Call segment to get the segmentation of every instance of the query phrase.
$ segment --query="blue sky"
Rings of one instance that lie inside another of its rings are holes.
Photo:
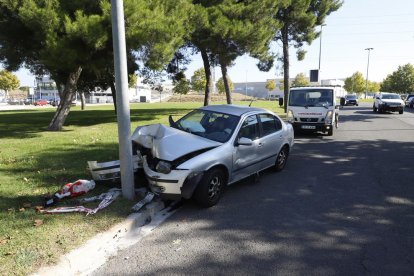
[[[321,79],[345,78],[359,70],[366,77],[368,53],[365,48],[374,48],[370,54],[369,79],[373,81],[381,81],[389,74],[396,70],[398,66],[409,63],[414,64],[414,0],[345,0],[343,5],[339,10],[328,17],[323,28],[322,39],[321,72]],[[255,60],[246,56],[237,59],[234,66],[229,69],[229,75],[233,82],[243,82],[264,81],[270,78],[280,77],[274,68],[268,72],[261,72],[257,69]],[[293,78],[299,73],[304,73],[309,77],[309,70],[318,68],[319,56],[319,38],[310,45],[303,48],[307,51],[305,60],[298,62],[296,58],[294,49],[290,50],[291,62],[290,74]],[[22,85],[32,86],[34,78],[24,69],[16,73],[20,80]],[[186,74],[189,79],[195,70],[202,67],[202,61],[200,56],[196,55],[188,68]],[[221,76],[221,71],[217,66],[216,70],[216,80]],[[274,52],[282,51],[280,45],[275,45]]]
[[[344,4],[338,11],[331,14],[327,19],[322,34],[321,75],[322,79],[346,78],[359,70],[366,77],[368,54],[365,48],[374,48],[370,54],[369,79],[373,81],[381,81],[389,74],[396,70],[398,66],[409,63],[414,64],[414,0],[396,0],[392,1],[380,0],[345,0]],[[237,59],[234,66],[228,72],[233,82],[243,82],[264,81],[269,78],[280,77],[273,68],[270,72],[261,72],[257,69],[255,60],[244,56]],[[296,58],[294,49],[290,50],[291,63],[290,74],[292,78],[299,73],[304,73],[309,77],[309,70],[318,68],[319,58],[319,48],[320,42],[318,38],[309,46],[303,47],[307,52],[305,60],[299,62]],[[194,70],[202,67],[201,57],[197,57],[187,70],[187,77],[191,76]],[[216,79],[222,76],[220,69],[216,67]],[[276,45],[275,52],[281,51],[281,47]]]

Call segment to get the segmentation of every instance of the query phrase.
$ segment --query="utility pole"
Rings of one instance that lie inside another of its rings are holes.
[[[245,87],[245,96],[247,100],[247,78],[248,70],[246,70],[246,74]]]
[[[132,149],[130,137],[131,133],[128,87],[127,64],[126,52],[125,31],[123,0],[111,0],[113,46],[114,50],[114,62],[115,76],[117,115],[118,129],[119,151],[120,167],[122,191],[122,195],[129,200],[133,200],[135,195],[134,178],[132,156]]]
[[[318,81],[321,85],[321,79],[320,75],[321,76],[320,72],[321,64],[321,54],[322,38],[322,32],[323,26],[326,26],[326,24],[322,24],[321,26],[320,37],[320,42],[319,57],[318,75]]]
[[[370,51],[374,49],[375,48],[366,48],[365,50],[369,51],[368,52],[368,56],[367,69],[366,80],[366,84],[365,99],[367,98],[368,88],[368,79],[369,67]]]

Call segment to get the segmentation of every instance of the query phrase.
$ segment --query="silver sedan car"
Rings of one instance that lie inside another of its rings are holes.
[[[193,197],[201,206],[208,207],[215,205],[219,200],[225,186],[231,184],[265,169],[273,167],[275,171],[281,171],[285,166],[294,142],[293,126],[284,122],[275,114],[265,109],[233,105],[211,105],[194,110],[175,122],[170,115],[170,127],[159,124],[138,127],[132,135],[133,150],[137,154],[138,166],[143,168],[151,190],[163,198],[171,199],[188,198]]]

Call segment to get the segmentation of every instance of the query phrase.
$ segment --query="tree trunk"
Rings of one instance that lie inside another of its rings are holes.
[[[289,48],[288,33],[288,29],[285,25],[282,30],[282,34],[283,52],[283,57],[284,77],[284,111],[286,114],[287,110],[287,103],[289,91],[290,84],[289,83]]]
[[[206,81],[205,93],[204,106],[205,106],[209,105],[211,97],[211,91],[213,91],[213,87],[214,85],[212,77],[212,73],[211,71],[210,64],[207,52],[205,49],[200,49],[201,54],[203,61],[205,71]]]
[[[110,86],[111,88],[111,92],[113,100],[115,114],[117,114],[116,98],[116,89],[114,81],[113,83],[112,81]]]
[[[79,66],[75,71],[69,74],[65,87],[62,93],[62,97],[59,104],[55,114],[53,118],[48,127],[48,130],[54,131],[58,131],[62,130],[62,127],[68,115],[70,110],[71,104],[76,94],[76,85],[83,69]]]
[[[85,93],[83,92],[78,93],[80,94],[81,104],[81,110],[85,110],[86,102]]]
[[[228,80],[227,67],[224,63],[221,63],[220,66],[221,68],[224,85],[225,91],[226,96],[227,104],[232,104],[232,100],[231,93]]]
[[[57,82],[56,85],[56,87],[58,91],[59,99],[63,98],[64,85],[60,84],[62,83]]]

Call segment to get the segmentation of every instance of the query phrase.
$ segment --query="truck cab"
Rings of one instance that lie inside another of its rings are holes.
[[[287,106],[287,119],[293,126],[295,131],[314,132],[320,131],[325,133],[329,136],[333,136],[334,128],[338,128],[339,106],[337,103],[337,95],[335,87],[302,87],[298,88],[291,88],[289,94]]]

